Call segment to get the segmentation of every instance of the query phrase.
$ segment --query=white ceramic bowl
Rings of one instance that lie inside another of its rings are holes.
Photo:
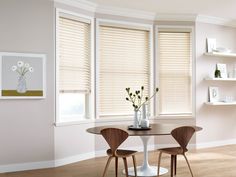
[[[226,53],[230,53],[231,51],[232,50],[222,47],[218,47],[212,51],[215,51],[213,52]]]

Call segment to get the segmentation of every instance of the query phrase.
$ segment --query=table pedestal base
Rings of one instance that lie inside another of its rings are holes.
[[[138,166],[137,169],[137,176],[140,177],[154,177],[154,176],[156,177],[157,175],[157,167],[155,166],[149,166],[145,168],[142,166]],[[133,167],[129,168],[128,167],[128,172],[129,176],[135,176],[134,169]],[[165,168],[160,167],[160,175],[162,175],[168,172],[169,171]],[[125,173],[125,171],[122,172]]]
[[[150,166],[148,162],[148,151],[147,147],[148,141],[150,138],[150,136],[140,136],[141,139],[143,143],[144,153],[143,162],[142,166],[138,166],[137,169],[137,176],[140,177],[150,177],[157,176],[157,167],[155,166]],[[132,167],[128,169],[128,172],[129,176],[135,176],[134,172],[134,168]],[[168,172],[169,171],[165,168],[160,167],[160,175],[164,174]],[[122,172],[125,174],[125,171]]]

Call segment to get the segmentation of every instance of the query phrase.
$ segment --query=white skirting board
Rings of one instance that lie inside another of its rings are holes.
[[[204,143],[200,143],[196,144],[196,149],[208,148],[215,147],[223,146],[227,145],[231,145],[236,144],[236,139],[231,139],[227,140],[221,141],[216,141]]]
[[[26,163],[11,164],[5,165],[0,165],[0,173],[11,172],[13,172],[27,170],[39,169],[56,167],[65,165],[89,159],[96,157],[101,157],[106,155],[106,150],[101,150],[99,151],[86,153],[77,155],[55,160],[49,161],[32,162]],[[189,146],[190,149],[195,148],[199,149],[204,148],[216,147],[221,146],[227,145],[236,144],[236,139],[231,139],[229,140],[221,141],[217,141],[205,143],[191,144]],[[150,150],[154,150],[159,148],[175,146],[177,146],[173,144],[163,144],[159,145],[149,145],[148,148]],[[144,151],[142,146],[138,147],[131,147],[126,149],[132,149],[140,152]]]
[[[34,162],[24,163],[12,164],[4,165],[0,165],[0,173],[11,172],[21,171],[28,170],[39,169],[55,167],[53,159],[52,161],[44,161]]]

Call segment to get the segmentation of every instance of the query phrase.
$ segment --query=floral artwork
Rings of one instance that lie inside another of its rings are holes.
[[[12,99],[23,98],[34,98],[32,99],[41,98],[45,98],[45,60],[46,56],[43,54],[38,54],[16,53],[8,53],[0,52],[0,69],[1,73],[0,78],[0,98]]]
[[[18,60],[17,65],[13,65],[11,68],[11,69],[13,72],[17,72],[18,73],[18,77],[17,92],[20,93],[25,93],[27,90],[26,78],[26,74],[30,72],[31,74],[34,70],[33,67],[30,66],[29,63],[25,63],[25,65],[23,61],[19,61]]]

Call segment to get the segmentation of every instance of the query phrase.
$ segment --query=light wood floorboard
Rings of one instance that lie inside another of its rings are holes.
[[[191,167],[193,171],[194,177],[236,177],[236,145],[231,145],[227,146],[219,147],[215,148],[201,149],[196,151],[192,151],[187,154]],[[26,171],[22,172],[0,174],[0,177],[101,177],[104,169],[107,158],[105,157],[101,157],[67,165],[60,167],[47,169]],[[191,176],[183,157],[179,156],[178,158],[177,171],[177,177],[189,177]],[[160,165],[169,169],[170,163],[170,157],[164,154]],[[155,165],[157,164],[157,157],[158,153],[155,151],[149,153],[150,164]],[[115,171],[114,173],[115,165],[114,161],[113,159],[108,170],[107,177],[111,177],[115,176]],[[123,163],[120,158],[119,163],[119,176],[125,177],[122,173]],[[141,166],[142,160],[142,153],[137,154],[137,164]],[[132,158],[128,159],[128,163],[129,167],[132,165]],[[162,177],[168,177],[171,175],[169,174],[162,175]]]

